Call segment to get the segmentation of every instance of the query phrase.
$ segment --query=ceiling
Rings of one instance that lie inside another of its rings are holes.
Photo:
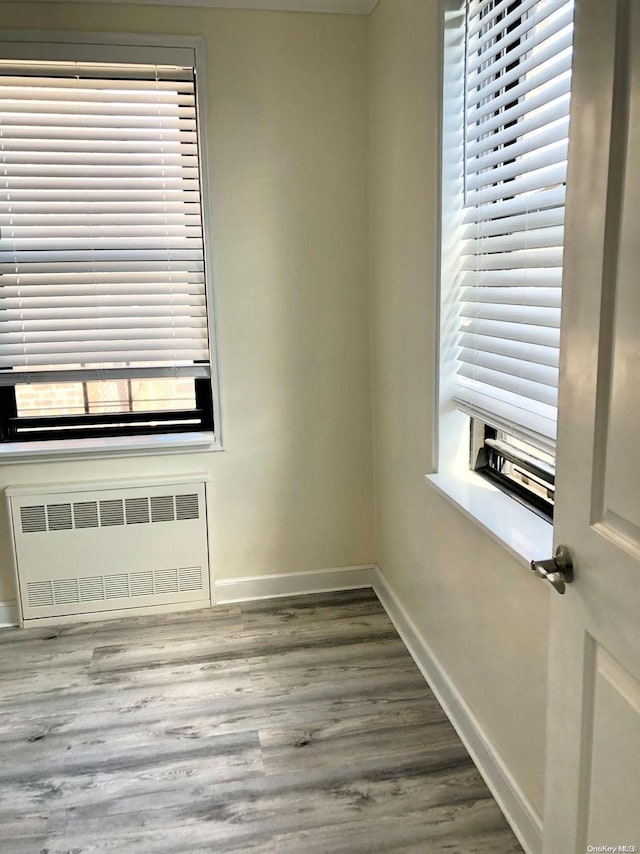
[[[88,2],[113,3],[133,3],[149,5],[196,6],[218,8],[253,10],[293,11],[300,12],[369,15],[380,0],[64,0],[73,3]],[[44,0],[44,2],[62,2],[63,0]]]

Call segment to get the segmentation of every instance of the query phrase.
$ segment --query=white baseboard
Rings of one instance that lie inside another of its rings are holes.
[[[305,594],[373,587],[375,576],[375,567],[371,564],[330,569],[219,580],[215,582],[215,604],[229,604],[247,601]]]
[[[171,614],[185,611],[200,610],[210,608],[212,603],[208,599],[194,601],[126,608],[77,614],[26,619],[24,623],[24,628],[43,627],[98,622],[121,619],[131,617],[151,616],[165,614]]]
[[[8,601],[6,602],[0,602],[0,628],[4,627],[17,626],[19,622],[18,613],[17,602],[13,601]]]
[[[377,566],[373,587],[379,599],[413,658],[450,720],[479,770],[514,832],[527,854],[541,854],[543,833],[541,819],[512,776],[476,718],[445,672],[442,666],[389,586],[381,570]]]

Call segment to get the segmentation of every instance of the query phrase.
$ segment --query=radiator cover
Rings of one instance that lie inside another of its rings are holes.
[[[8,489],[21,615],[24,624],[44,618],[92,614],[124,609],[197,602],[210,603],[210,595],[205,482],[163,482],[132,487],[85,485],[61,492],[59,486],[31,491]]]

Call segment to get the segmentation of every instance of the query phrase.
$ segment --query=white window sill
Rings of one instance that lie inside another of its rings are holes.
[[[219,442],[210,432],[196,432],[192,433],[173,433],[125,437],[103,437],[69,440],[18,442],[0,444],[0,464],[60,461],[79,459],[93,459],[109,457],[208,452],[223,450]]]
[[[425,480],[468,518],[481,528],[495,541],[506,549],[514,558],[529,567],[531,559],[546,559],[553,554],[553,526],[501,491],[491,483],[473,472],[467,472],[427,474]]]

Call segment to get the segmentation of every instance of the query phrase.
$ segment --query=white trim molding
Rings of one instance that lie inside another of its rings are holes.
[[[7,601],[5,602],[0,602],[0,628],[17,626],[19,623],[18,606],[16,601]]]
[[[425,481],[496,542],[507,550],[512,557],[529,569],[531,560],[553,552],[553,525],[499,489],[492,483],[475,472],[468,470],[425,475]]]
[[[102,622],[109,620],[119,620],[124,618],[170,614],[186,611],[203,610],[212,607],[209,598],[190,602],[182,602],[167,604],[135,607],[73,615],[63,615],[30,619],[27,624],[22,627],[28,630],[36,628],[63,625],[80,625],[84,623]],[[20,626],[20,619],[16,609],[16,622],[9,624]]]
[[[514,832],[527,854],[542,854],[542,821],[530,802],[514,779],[477,719],[453,683],[387,582],[381,570],[378,566],[375,572],[373,588],[404,643],[462,741]]]
[[[220,452],[224,450],[213,434],[201,432],[135,436],[94,437],[74,440],[57,440],[4,443],[0,445],[0,465],[67,461],[75,459],[97,459],[124,456],[137,456]]]
[[[136,4],[149,5],[168,5],[182,7],[203,7],[225,9],[302,12],[309,13],[341,14],[356,15],[370,15],[378,4],[379,0],[136,0]],[[130,0],[40,0],[40,2],[58,2],[116,4],[130,3]]]
[[[229,604],[253,600],[373,587],[376,569],[373,564],[310,571],[286,573],[231,579],[216,580],[214,587],[216,605]]]

